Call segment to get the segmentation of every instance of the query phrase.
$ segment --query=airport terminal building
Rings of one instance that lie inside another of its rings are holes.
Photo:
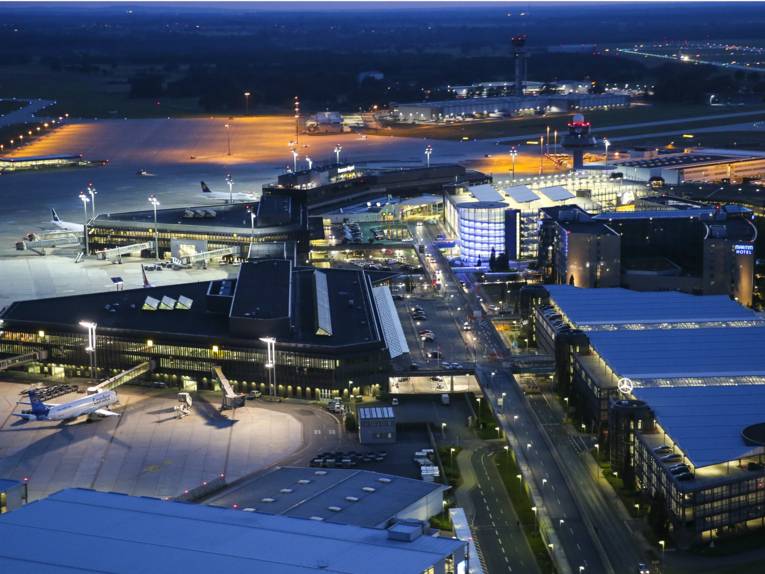
[[[0,352],[10,356],[37,350],[48,351],[48,368],[62,373],[85,376],[88,359],[86,330],[79,325],[82,320],[98,324],[95,357],[101,379],[148,361],[154,366],[154,376],[187,389],[215,387],[211,372],[217,366],[239,391],[258,390],[286,396],[319,398],[344,392],[373,393],[381,386],[386,389],[388,375],[397,360],[406,363],[409,351],[389,288],[376,285],[364,270],[329,269],[323,270],[294,266],[290,260],[266,259],[242,263],[238,278],[18,302],[12,304],[3,312]],[[270,370],[265,339],[275,338],[274,368]]]
[[[281,257],[286,249],[289,255],[308,253],[310,238],[324,238],[321,218],[310,218],[302,194],[282,194],[265,195],[255,202],[222,204],[198,207],[158,209],[155,216],[153,210],[100,214],[87,224],[88,244],[90,253],[152,241],[152,246],[144,250],[144,255],[153,256],[153,242],[158,238],[160,258],[181,257],[228,247],[238,248],[240,255],[244,257],[252,245],[269,246]]]
[[[603,453],[608,452],[613,470],[628,484],[632,485],[652,504],[660,504],[671,525],[672,534],[680,544],[765,526],[765,443],[761,423],[765,423],[765,319],[724,296],[697,296],[674,292],[637,292],[624,289],[582,289],[564,285],[544,286],[549,297],[533,311],[534,333],[539,348],[555,356],[558,387],[582,420],[598,437]]]

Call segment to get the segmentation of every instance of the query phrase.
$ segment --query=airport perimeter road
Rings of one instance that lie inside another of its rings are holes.
[[[507,572],[519,572],[525,574],[534,574],[540,571],[520,525],[516,514],[492,457],[505,455],[502,451],[498,452],[487,447],[483,441],[474,440],[467,443],[457,457],[463,482],[456,494],[458,504],[463,507],[468,515],[477,544],[482,563],[488,574],[495,574]]]

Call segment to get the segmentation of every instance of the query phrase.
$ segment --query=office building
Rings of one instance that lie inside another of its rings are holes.
[[[102,378],[149,360],[158,376],[164,373],[171,381],[188,389],[212,388],[211,370],[218,365],[240,391],[256,389],[281,395],[317,398],[342,392],[375,393],[379,385],[385,385],[394,360],[406,362],[409,351],[389,289],[374,285],[369,275],[363,270],[296,268],[287,260],[265,259],[242,264],[237,278],[222,280],[16,302],[3,312],[0,353],[15,355],[39,348],[48,350],[48,369],[63,367],[67,374],[85,374],[84,366],[89,364],[86,333],[79,323],[84,320],[98,324],[95,357]],[[269,379],[265,338],[276,338],[274,380]]]
[[[393,407],[385,406],[378,406],[376,407],[359,407],[357,410],[357,418],[359,433],[359,440],[361,444],[381,444],[394,443],[396,440],[396,417]]]
[[[70,488],[0,517],[0,527],[5,548],[0,558],[0,571],[76,572],[105,568],[116,574],[131,574],[137,572],[182,572],[191,574],[212,572],[267,572],[271,574],[304,574],[314,572],[342,572],[352,574],[444,574],[468,571],[467,543],[456,539],[428,535],[420,522],[401,521],[387,528],[368,528],[319,520],[296,518]]]
[[[731,150],[701,150],[657,155],[644,159],[631,159],[612,163],[613,168],[622,173],[625,179],[646,182],[659,177],[667,185],[676,185],[688,182],[719,182],[761,177],[765,174],[765,154],[761,154]]]
[[[765,406],[765,360],[761,351],[765,342],[765,319],[725,296],[697,296],[676,292],[644,293],[617,288],[590,290],[553,284],[545,287],[550,297],[534,310],[534,335],[540,348],[556,356],[556,374],[560,388],[586,426],[597,434],[602,449],[607,449],[615,470],[665,513],[678,544],[707,539],[722,529],[739,530],[765,525],[765,453],[757,431]],[[687,466],[671,468],[680,462]]]

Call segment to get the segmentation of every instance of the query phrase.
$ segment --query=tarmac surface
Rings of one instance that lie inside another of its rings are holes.
[[[308,417],[298,409],[275,408],[255,401],[248,401],[246,407],[220,413],[220,395],[213,393],[195,393],[191,415],[176,420],[173,408],[177,403],[175,392],[124,386],[117,389],[121,403],[113,409],[122,415],[88,423],[83,418],[75,422],[27,422],[10,415],[23,407],[15,405],[26,385],[18,383],[0,383],[0,477],[28,481],[30,500],[37,499],[64,488],[79,487],[118,492],[137,496],[172,497],[224,474],[226,481],[233,481],[246,475],[266,468],[299,451],[304,445],[303,421]],[[80,396],[71,394],[51,401],[60,403]]]

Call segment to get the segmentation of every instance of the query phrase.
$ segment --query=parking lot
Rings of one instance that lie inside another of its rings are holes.
[[[195,393],[191,415],[177,420],[173,407],[178,404],[175,392],[124,386],[118,389],[120,404],[113,409],[122,415],[93,422],[27,422],[10,415],[26,407],[15,404],[22,398],[20,394],[29,385],[1,382],[0,388],[0,478],[28,479],[30,499],[37,499],[63,488],[80,487],[144,496],[171,497],[222,474],[229,481],[263,469],[291,456],[299,456],[307,442],[315,442],[316,450],[335,443],[329,432],[319,432],[311,419],[316,418],[313,408],[267,404],[249,400],[247,406],[233,411],[219,412],[220,396],[214,393]],[[57,404],[82,396],[71,393],[53,399]],[[336,428],[336,423],[329,418],[329,426]]]

